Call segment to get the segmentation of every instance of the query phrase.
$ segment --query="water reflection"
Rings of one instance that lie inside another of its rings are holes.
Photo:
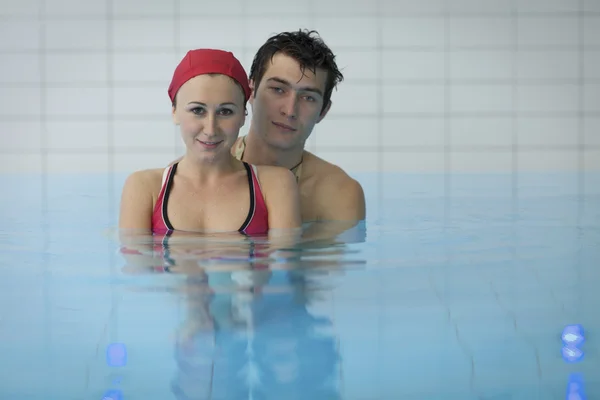
[[[586,396],[583,381],[582,375],[578,374],[571,374],[568,381],[567,390],[566,400],[586,400]]]
[[[256,236],[251,237],[237,233],[205,234],[182,232],[175,232],[165,235],[152,235],[120,231],[121,246],[120,253],[127,263],[123,271],[130,273],[165,272],[193,274],[216,269],[223,270],[235,270],[252,268],[303,269],[321,267],[329,268],[347,266],[367,263],[363,258],[358,261],[347,258],[356,251],[350,251],[347,245],[364,242],[366,238],[366,226],[363,222],[356,224],[333,222],[321,222],[308,225],[299,237],[292,233],[282,232],[280,241],[269,241],[266,237]]]
[[[175,233],[164,237],[148,236],[127,237],[120,250],[126,262],[122,270],[131,274],[164,272],[182,278],[177,285],[185,304],[185,316],[177,329],[174,353],[177,368],[171,382],[171,390],[177,399],[339,399],[343,375],[340,366],[339,344],[336,336],[329,293],[330,276],[342,273],[346,267],[360,267],[366,263],[347,248],[347,243],[365,241],[366,229],[361,223],[341,232],[337,226],[323,224],[319,229],[314,226],[293,246],[277,246],[261,237],[247,237],[236,234],[210,235]]]
[[[312,315],[307,309],[311,297],[306,278],[291,271],[272,271],[264,270],[227,273],[218,272],[203,279],[189,278],[185,283],[187,310],[187,316],[179,328],[175,354],[178,370],[172,384],[173,392],[181,399],[258,399],[301,398],[332,399],[339,398],[338,390],[340,378],[337,340],[333,334],[331,317],[320,317]],[[223,289],[218,292],[210,288],[213,280]]]
[[[562,339],[563,343],[562,354],[565,361],[572,363],[578,362],[582,360],[584,353],[579,347],[585,340],[584,336],[583,329],[580,325],[570,325],[565,327],[562,334]]]

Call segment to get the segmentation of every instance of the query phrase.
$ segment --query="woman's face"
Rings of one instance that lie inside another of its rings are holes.
[[[188,153],[206,159],[214,159],[230,153],[232,147],[238,137],[241,128],[245,122],[245,108],[244,95],[240,86],[228,76],[217,74],[195,76],[180,87],[176,99],[176,105],[173,109],[173,121],[180,126],[182,138],[187,148]]]

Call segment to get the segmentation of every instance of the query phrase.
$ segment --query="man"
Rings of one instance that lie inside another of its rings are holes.
[[[315,31],[284,32],[271,37],[261,46],[254,58],[250,72],[252,119],[247,136],[238,139],[232,150],[237,158],[246,162],[259,165],[275,165],[289,168],[296,176],[301,195],[302,222],[327,221],[339,221],[349,228],[366,217],[364,192],[360,184],[339,167],[328,162],[305,150],[305,144],[315,125],[324,119],[332,105],[331,96],[333,89],[344,79],[335,62],[335,56]]]
[[[239,139],[233,150],[238,158],[250,163],[276,165],[289,168],[295,173],[300,188],[302,216],[303,221],[359,221],[365,218],[365,202],[363,190],[360,184],[349,176],[340,168],[305,150],[305,144],[315,125],[325,118],[332,104],[331,99],[332,90],[344,79],[336,64],[334,54],[314,31],[282,32],[270,38],[260,48],[254,58],[250,71],[252,118],[248,135]]]

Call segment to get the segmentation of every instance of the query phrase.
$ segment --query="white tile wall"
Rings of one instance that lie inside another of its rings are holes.
[[[66,87],[75,85],[84,87],[89,86],[93,87],[102,86],[106,86],[108,82],[108,68],[109,64],[107,54],[100,53],[94,54],[66,53],[68,54],[48,54],[45,58],[45,82],[53,86]]]
[[[47,17],[74,17],[105,16],[107,15],[108,5],[106,1],[84,0],[44,0],[43,2],[39,2],[45,5],[45,9],[43,11]]]
[[[449,35],[447,39],[451,47],[493,47],[500,46],[509,47],[513,42],[513,35],[512,22],[511,18],[504,16],[499,17],[480,17],[476,18],[470,17],[453,17],[449,19]]]
[[[483,118],[463,117],[451,118],[448,129],[451,146],[457,149],[484,147],[489,148],[494,147],[501,148],[505,150],[510,149],[514,142],[513,127],[514,123],[511,117],[487,117]]]
[[[175,65],[188,49],[198,47],[223,47],[236,53],[248,69],[257,48],[273,33],[301,28],[317,29],[336,53],[346,79],[333,95],[333,108],[308,141],[308,148],[352,171],[456,171],[509,172],[516,166],[524,171],[600,169],[600,2],[593,0],[380,0],[372,3],[365,0],[309,2],[262,0],[228,0],[208,10],[204,3],[191,0],[103,0],[26,0],[19,2],[0,0],[0,172],[69,172],[76,161],[79,171],[131,171],[135,169],[161,166],[183,151],[179,135],[172,123],[166,90]]]
[[[63,151],[75,152],[79,149],[89,153],[97,152],[108,153],[109,149],[108,125],[108,121],[46,121],[45,133],[47,137],[46,141],[47,150],[51,153],[59,153]],[[105,155],[104,159],[108,159]]]
[[[0,148],[11,155],[28,154],[35,153],[40,153],[42,146],[42,125],[38,122],[25,121],[0,121]],[[3,160],[7,154],[2,155]]]
[[[247,8],[245,7],[246,1],[244,0],[224,0],[219,3],[219,7],[206,7],[206,3],[201,2],[197,0],[179,0],[174,2],[179,11],[179,15],[183,17],[187,16],[218,15],[230,15],[237,12],[241,13]]]
[[[39,0],[24,0],[20,2],[2,2],[2,14],[7,15],[19,16],[23,15],[26,16],[38,13],[40,8],[40,4]]]
[[[484,81],[512,81],[514,66],[513,68],[514,51],[507,49],[489,50],[458,49],[448,54],[448,66],[442,66],[448,69],[449,78],[454,81],[475,81],[479,82]]]
[[[417,118],[412,117],[396,118],[389,117],[383,120],[382,123],[383,134],[382,141],[384,146],[396,148],[417,149],[421,147],[435,149],[442,152],[445,141],[445,129],[446,121],[441,117]]]
[[[39,60],[40,56],[37,54],[16,54],[6,54],[2,56],[2,64],[0,78],[0,84],[5,85],[34,85],[39,86],[41,79],[41,68]]]
[[[38,50],[41,48],[41,38],[42,26],[34,12],[28,19],[4,17],[0,19],[0,50],[4,59],[4,52],[24,52]],[[7,3],[7,0],[3,0],[1,4]]]
[[[523,118],[518,121],[518,145],[527,148],[545,148],[550,147],[561,148],[575,148],[578,144],[579,139],[578,135],[573,133],[578,132],[578,119],[573,117],[561,118],[543,117],[545,118]]]
[[[585,121],[584,130],[584,142],[586,146],[593,147],[600,147],[600,116],[594,118],[590,118]]]
[[[113,38],[112,43],[112,48],[122,53],[136,52],[141,50],[152,53],[154,49],[160,49],[161,53],[165,49],[175,49],[174,45],[178,37],[184,47],[190,44],[186,39],[190,36],[190,32],[186,30],[188,20],[181,21],[179,30],[176,30],[176,20],[163,18],[161,19],[156,18],[142,20],[136,19],[123,19],[115,20],[111,22],[113,28],[111,33]],[[200,27],[204,24],[199,24],[198,36],[204,33]]]
[[[60,50],[67,50],[75,52],[80,52],[94,50],[102,50],[106,51],[108,47],[108,25],[105,20],[86,20],[72,19],[70,20],[49,20],[45,22],[43,31],[44,33],[44,46],[43,50],[50,52]],[[65,62],[65,66],[70,65]]]

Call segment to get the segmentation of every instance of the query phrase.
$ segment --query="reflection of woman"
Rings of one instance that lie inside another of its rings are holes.
[[[122,271],[129,273],[165,272],[191,274],[199,274],[212,270],[227,270],[232,271],[260,267],[266,268],[271,254],[274,250],[271,242],[264,242],[252,237],[244,236],[229,234],[210,237],[206,235],[176,232],[167,235],[137,236],[137,243],[128,242],[121,245],[120,253],[127,262]]]
[[[262,269],[257,271],[211,274],[202,282],[187,280],[187,291],[195,295],[187,297],[188,312],[187,317],[181,327],[176,352],[178,371],[173,381],[172,388],[178,399],[247,399],[251,393],[254,399],[340,399],[337,388],[338,368],[338,358],[336,342],[333,337],[318,332],[332,324],[325,318],[316,318],[309,314],[304,300],[310,296],[306,293],[307,283],[300,274],[293,279],[290,271],[274,271]],[[211,291],[212,283],[221,288],[221,292]],[[244,286],[247,290],[240,289],[240,285]]]
[[[293,172],[281,167],[252,165],[239,161],[230,152],[245,121],[246,105],[250,97],[250,90],[246,73],[240,63],[231,53],[219,50],[202,49],[188,52],[176,69],[168,92],[173,105],[173,120],[180,128],[187,151],[181,160],[165,169],[153,169],[135,172],[128,177],[123,189],[119,228],[161,233],[174,231],[201,232],[238,232],[255,235],[267,234],[270,229],[300,228],[299,193]]]

